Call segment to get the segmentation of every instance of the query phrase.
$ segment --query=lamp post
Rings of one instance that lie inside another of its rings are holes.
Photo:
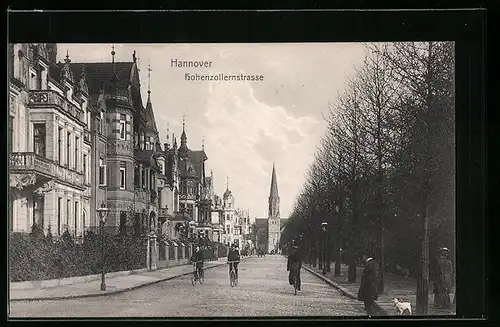
[[[321,224],[324,236],[323,239],[324,244],[323,257],[323,274],[325,275],[327,271],[327,253],[326,255],[327,249],[327,238],[328,234],[327,233],[328,227],[328,223],[325,221],[323,221],[322,224]]]
[[[342,249],[342,240],[341,219],[342,219],[339,214],[340,210],[339,206],[335,204],[335,209],[338,219],[337,218],[338,224],[338,233],[337,238],[338,236],[337,252],[338,250],[335,261],[334,274],[336,277],[340,276],[341,272]]]
[[[106,291],[105,276],[105,265],[104,244],[104,227],[107,214],[109,210],[110,209],[106,208],[104,203],[102,203],[100,208],[97,211],[99,215],[100,219],[100,223],[101,245],[102,265],[101,284],[101,288],[100,286],[101,291]]]

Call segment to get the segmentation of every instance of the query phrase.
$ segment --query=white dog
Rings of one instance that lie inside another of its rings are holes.
[[[412,312],[411,305],[409,302],[398,302],[400,301],[396,298],[394,298],[393,301],[395,306],[397,310],[399,315],[401,315],[406,311],[408,311],[411,316]]]

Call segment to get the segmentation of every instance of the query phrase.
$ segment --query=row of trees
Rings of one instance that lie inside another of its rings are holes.
[[[282,237],[282,245],[302,235],[306,249],[310,255],[319,255],[319,245],[311,242],[320,229],[323,221],[328,221],[329,247],[333,248],[337,275],[341,259],[349,265],[349,280],[355,280],[357,264],[361,253],[376,257],[384,268],[381,272],[381,291],[383,291],[384,271],[398,265],[410,269],[418,281],[418,311],[427,312],[427,285],[432,264],[429,260],[440,246],[448,246],[454,255],[454,229],[455,207],[454,198],[455,160],[454,107],[454,44],[450,42],[405,42],[388,44],[367,44],[364,63],[348,81],[346,89],[331,106],[326,117],[327,131],[319,145],[302,191],[298,198]]]

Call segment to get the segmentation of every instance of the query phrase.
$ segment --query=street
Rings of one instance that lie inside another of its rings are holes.
[[[295,297],[293,287],[288,284],[286,268],[286,258],[276,255],[269,255],[265,257],[254,257],[243,260],[239,267],[239,285],[231,289],[229,284],[228,269],[227,265],[206,270],[204,284],[191,285],[190,276],[181,277],[120,294],[101,297],[51,301],[20,302],[10,303],[10,317],[179,317],[206,317],[211,316],[234,317],[257,316],[343,316],[364,315],[363,303],[347,297],[303,269],[301,273],[302,281],[302,293]]]

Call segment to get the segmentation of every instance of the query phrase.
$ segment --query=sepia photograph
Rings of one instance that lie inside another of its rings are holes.
[[[9,318],[94,318],[315,317],[456,316],[456,247],[455,43],[446,41],[407,42],[241,43],[8,43],[9,118],[8,123],[8,278]]]

